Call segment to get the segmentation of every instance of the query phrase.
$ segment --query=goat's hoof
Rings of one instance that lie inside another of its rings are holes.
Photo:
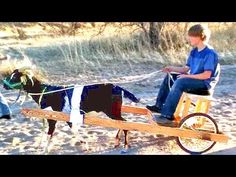
[[[129,152],[130,146],[128,145],[124,145],[124,147],[121,151],[121,154],[124,154]]]
[[[118,138],[119,139],[115,139],[115,144],[114,148],[118,148],[120,145],[120,139]]]
[[[114,148],[117,148],[121,145],[119,144],[117,145],[115,145]]]
[[[128,153],[128,150],[124,149],[122,151],[121,149],[121,154],[124,154]]]
[[[120,142],[118,141],[116,141],[114,148],[118,148],[120,146]]]
[[[130,147],[130,145],[124,145],[124,149],[128,150]]]

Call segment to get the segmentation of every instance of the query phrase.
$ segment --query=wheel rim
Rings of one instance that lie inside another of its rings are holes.
[[[209,115],[201,113],[196,113],[191,115],[190,115],[183,119],[180,124],[180,129],[185,129],[199,131],[204,131],[210,133],[218,133],[218,128],[216,123],[215,122]],[[178,140],[180,145],[182,149],[189,153],[195,154],[200,154],[209,150],[214,146],[216,142],[207,140],[198,139],[194,138],[178,137]],[[202,124],[201,120],[205,120],[203,122]]]

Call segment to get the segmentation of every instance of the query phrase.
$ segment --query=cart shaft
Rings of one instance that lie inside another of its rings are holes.
[[[226,142],[228,141],[228,137],[226,135],[222,134],[211,133],[199,131],[187,130],[180,129],[175,127],[161,126],[155,123],[143,123],[123,121],[119,120],[115,120],[97,117],[96,115],[92,115],[86,114],[84,120],[84,124],[89,125],[100,126],[109,128],[124,129],[124,130],[137,131],[155,134],[161,134],[171,136],[183,137],[190,138],[194,138],[213,141],[220,142]],[[26,109],[22,109],[22,113],[26,116],[32,117],[43,118],[61,121],[67,121],[67,123],[70,119],[69,115],[61,112],[43,110],[39,109],[30,109],[24,108]],[[124,110],[128,111],[127,105]],[[136,112],[143,113],[145,113],[141,111],[140,110]],[[131,109],[129,110],[135,110],[133,109],[129,108]]]

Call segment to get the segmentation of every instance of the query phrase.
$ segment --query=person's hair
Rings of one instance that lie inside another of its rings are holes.
[[[210,30],[208,29],[209,28],[200,24],[196,24],[198,25],[195,25],[189,28],[191,29],[188,30],[188,34],[189,36],[200,37],[201,39],[202,40],[208,42],[208,41],[210,37]]]

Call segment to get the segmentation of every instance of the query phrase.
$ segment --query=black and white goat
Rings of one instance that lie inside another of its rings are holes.
[[[40,81],[34,77],[33,72],[29,69],[26,68],[22,69],[17,69],[12,72],[10,76],[6,77],[4,80],[4,89],[21,89],[28,93],[43,93],[40,95],[32,95],[33,100],[38,103],[41,109],[51,107],[53,111],[63,111],[65,104],[68,104],[65,98],[67,97],[67,100],[69,100],[69,104],[71,107],[71,100],[74,88],[72,87],[69,89],[48,94],[43,94],[44,93],[63,89],[68,87],[59,86],[55,86],[44,84]],[[132,101],[137,103],[139,100],[133,94],[126,90],[118,86],[109,83],[107,84],[101,84],[87,85],[83,86],[80,97],[80,103],[81,114],[87,113],[91,111],[103,112],[112,119],[119,120],[124,120],[121,115],[122,97],[123,96],[128,98]],[[49,127],[48,131],[48,135],[52,138],[55,128],[56,122],[58,121],[52,120],[47,120]],[[122,130],[118,130],[115,138],[116,142],[115,147],[119,147]],[[128,130],[123,130],[125,136],[125,140],[124,144],[126,149],[128,149]],[[72,128],[72,122],[67,122],[68,125]]]

